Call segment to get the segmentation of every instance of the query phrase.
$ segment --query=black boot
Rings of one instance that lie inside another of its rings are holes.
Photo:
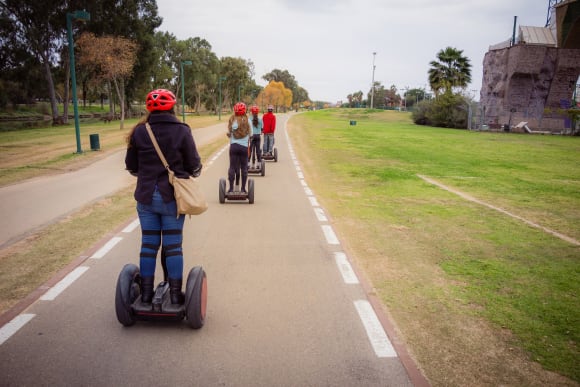
[[[170,288],[170,293],[171,303],[174,304],[183,304],[184,302],[184,294],[181,290],[182,286],[182,279],[175,279],[169,278],[168,280]]]
[[[154,292],[153,290],[154,286],[154,277],[152,276],[150,277],[141,277],[141,301],[144,303],[151,303]]]

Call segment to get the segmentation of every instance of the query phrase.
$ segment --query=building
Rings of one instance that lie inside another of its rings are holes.
[[[577,106],[580,97],[577,93],[580,74],[580,0],[565,0],[557,2],[551,11],[555,18],[549,18],[550,24],[545,27],[519,26],[517,36],[507,41],[491,46],[485,56],[483,63],[483,77],[480,98],[479,124],[484,128],[519,131],[533,130],[557,133],[570,133],[577,130],[577,124],[570,119],[568,110]],[[517,124],[527,121],[527,126]]]

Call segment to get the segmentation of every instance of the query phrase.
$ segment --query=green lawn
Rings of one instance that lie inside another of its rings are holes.
[[[552,230],[580,241],[580,138],[473,132],[416,126],[406,113],[370,111],[355,109],[335,109],[302,114],[291,119],[290,136],[305,162],[305,171],[318,170],[307,177],[310,185],[330,213],[359,263],[365,270],[388,308],[395,316],[409,342],[414,345],[420,361],[440,367],[441,359],[428,341],[436,341],[433,336],[440,335],[443,348],[451,339],[468,345],[465,337],[459,337],[453,322],[437,321],[446,313],[448,317],[485,319],[498,332],[509,331],[509,344],[521,349],[525,356],[547,368],[580,382],[578,342],[580,338],[580,248],[499,212],[469,201],[424,181],[417,176],[423,175]],[[503,383],[502,375],[511,373],[509,366],[499,364],[494,370],[500,377],[491,383]],[[433,370],[428,377],[445,385],[445,376]],[[472,344],[471,350],[485,347],[483,336],[479,344]],[[455,359],[461,366],[462,354],[457,352]],[[425,331],[432,335],[421,339]]]

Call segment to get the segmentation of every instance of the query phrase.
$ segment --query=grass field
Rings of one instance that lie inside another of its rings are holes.
[[[562,240],[497,211],[469,201],[422,180],[418,175],[423,175],[538,224],[578,240],[580,233],[580,138],[472,132],[414,126],[406,113],[343,109],[319,111],[296,116],[289,122],[290,135],[301,161],[309,184],[329,213],[351,256],[367,275],[433,385],[576,385],[580,380],[578,341],[580,337],[580,247]],[[542,369],[554,371],[571,379],[561,378]]]

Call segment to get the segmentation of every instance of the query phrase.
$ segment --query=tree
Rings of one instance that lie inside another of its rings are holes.
[[[222,89],[224,104],[225,106],[229,100],[231,106],[233,106],[233,101],[238,99],[238,89],[241,92],[251,77],[251,66],[253,66],[250,61],[247,61],[241,58],[225,57],[220,60],[220,76],[225,76],[226,80],[222,82]]]
[[[127,38],[138,44],[137,59],[133,73],[125,82],[126,101],[139,100],[144,100],[145,96],[152,88],[151,74],[159,59],[158,51],[154,49],[155,37],[155,30],[162,24],[162,18],[158,15],[157,0],[110,0],[88,1],[76,0],[82,3],[91,14],[91,20],[87,25],[88,31],[92,32],[97,36],[109,35]]]
[[[268,82],[273,81],[282,82],[286,88],[290,89],[293,95],[293,99],[290,104],[298,106],[302,103],[309,100],[308,93],[306,90],[300,87],[294,76],[286,70],[273,69],[270,73],[265,74],[262,78]]]
[[[256,103],[264,105],[273,105],[277,112],[280,107],[285,109],[290,107],[292,104],[292,91],[285,87],[284,83],[275,81],[270,81],[268,85],[263,89],[256,99]]]
[[[14,38],[16,47],[25,49],[38,60],[43,69],[50,101],[51,111],[54,123],[58,122],[58,112],[54,80],[52,72],[53,67],[57,62],[58,54],[63,44],[63,32],[66,27],[66,2],[58,0],[33,0],[24,2],[17,0],[3,0],[0,4],[0,10],[3,23],[13,31],[12,38]]]
[[[353,108],[357,108],[361,107],[363,99],[363,93],[362,91],[358,91],[356,92],[348,95],[347,98],[349,102],[349,107]]]
[[[136,43],[126,38],[110,36],[97,37],[91,33],[84,33],[78,40],[77,44],[82,54],[79,57],[79,65],[85,65],[94,70],[97,76],[108,82],[112,82],[119,98],[121,108],[120,121],[120,128],[123,129],[125,113],[125,81],[132,73],[136,61],[137,45]]]
[[[428,72],[430,86],[437,97],[442,89],[445,92],[451,92],[454,87],[459,88],[465,88],[471,80],[471,65],[469,59],[463,56],[463,51],[448,47],[443,50],[439,51],[437,55],[437,60],[429,62],[431,67]]]

